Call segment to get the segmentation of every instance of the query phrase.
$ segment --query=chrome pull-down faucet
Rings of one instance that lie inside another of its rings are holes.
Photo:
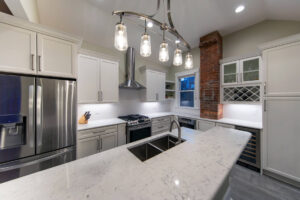
[[[169,131],[172,132],[172,128],[174,123],[176,124],[178,131],[178,142],[177,140],[176,145],[180,144],[182,142],[181,135],[181,128],[179,122],[177,120],[173,120],[171,123]]]

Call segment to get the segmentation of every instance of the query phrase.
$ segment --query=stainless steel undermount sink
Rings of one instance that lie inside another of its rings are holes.
[[[178,138],[174,136],[170,135],[167,135],[160,137],[146,142],[133,147],[128,148],[128,150],[132,153],[138,158],[142,161],[148,160],[149,159],[167,150],[176,146],[176,142],[178,141]],[[185,142],[184,138],[183,140],[182,138],[181,143]]]

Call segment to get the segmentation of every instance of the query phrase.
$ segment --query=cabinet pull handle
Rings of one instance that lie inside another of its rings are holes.
[[[100,93],[101,101],[103,101],[103,94],[101,90]]]
[[[264,93],[266,96],[266,83],[264,83]]]
[[[100,91],[98,91],[98,101],[100,101]]]
[[[100,151],[101,148],[100,139],[98,139],[98,149],[97,147],[98,151]]]
[[[240,83],[244,82],[243,81],[243,73],[240,73]]]
[[[33,72],[35,70],[34,65],[34,54],[31,54],[31,65]]]
[[[39,71],[42,71],[41,62],[41,56],[39,54],[38,58],[38,62],[39,66],[38,64],[39,68]]]
[[[267,110],[266,105],[267,104],[265,99],[264,101],[264,112],[268,111]]]

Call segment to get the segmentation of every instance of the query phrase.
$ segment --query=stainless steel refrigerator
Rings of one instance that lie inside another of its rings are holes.
[[[28,76],[0,74],[0,183],[61,164],[76,159],[76,111],[77,107],[76,102],[76,80],[69,80]]]

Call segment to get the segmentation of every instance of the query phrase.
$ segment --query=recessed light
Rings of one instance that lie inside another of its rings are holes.
[[[150,21],[147,22],[147,27],[150,28],[152,28],[153,27],[153,23]]]
[[[238,6],[235,10],[235,13],[239,13],[243,11],[244,11],[245,7],[244,5],[242,5]]]

